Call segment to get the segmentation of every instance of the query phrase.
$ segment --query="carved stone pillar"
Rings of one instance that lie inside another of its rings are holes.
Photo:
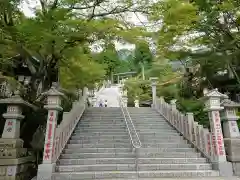
[[[59,111],[62,111],[61,102],[61,96],[63,96],[63,94],[58,91],[54,86],[50,90],[45,93],[44,93],[47,97],[47,105],[43,106],[48,110],[47,125],[45,137],[45,141],[43,157],[43,163],[38,167],[38,171],[37,180],[47,180],[51,179],[52,174],[55,170],[55,162],[54,157],[55,143],[54,145],[55,139],[55,131],[56,133],[58,115]]]
[[[159,78],[155,77],[151,77],[150,80],[151,80],[152,92],[152,105],[154,108],[156,104],[156,100],[157,96],[156,93],[157,79]]]
[[[28,168],[34,165],[33,163],[35,160],[34,156],[29,152],[28,152],[26,148],[22,148],[24,143],[22,139],[20,139],[20,121],[25,117],[21,114],[23,109],[28,108],[36,109],[36,107],[23,100],[18,94],[18,91],[15,95],[10,98],[0,100],[0,104],[7,104],[7,112],[2,115],[6,119],[3,132],[0,141],[0,179],[10,179],[15,180],[20,178],[25,179],[29,176]]]
[[[231,176],[233,175],[231,163],[227,162],[226,157],[226,155],[224,143],[222,130],[221,123],[220,115],[219,111],[223,110],[223,107],[220,106],[220,100],[227,97],[226,96],[226,95],[220,93],[217,89],[213,89],[213,90],[206,92],[205,93],[205,98],[204,96],[205,102],[205,109],[208,113],[209,118],[210,122],[212,143],[213,150],[212,148],[213,156],[212,162],[213,164],[213,168],[214,168],[220,171],[220,175],[223,176]]]

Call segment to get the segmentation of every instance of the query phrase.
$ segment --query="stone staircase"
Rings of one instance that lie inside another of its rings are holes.
[[[125,126],[125,122],[120,108],[88,108],[84,113],[69,142],[62,154],[56,167],[56,173],[53,174],[53,180],[59,180],[72,179],[76,180],[118,178],[132,178],[136,177],[135,164],[135,156],[132,152],[132,150],[129,136]]]
[[[167,121],[162,117],[154,110],[150,108],[129,108],[128,109],[133,122],[140,138],[142,145],[142,147],[138,156],[138,167],[140,174],[148,174],[148,177],[156,178],[191,177],[213,177],[219,176],[218,171],[212,170],[212,165],[204,158],[191,147],[175,129],[167,123]]]
[[[143,147],[136,153],[133,152],[132,147],[123,116],[120,108],[88,108],[84,113],[62,154],[56,165],[56,172],[53,173],[53,180],[76,180],[99,179],[116,179],[120,180],[135,179],[143,179],[185,177],[213,177],[220,176],[218,172],[212,170],[211,164],[207,163],[207,159],[203,158],[192,148],[183,139],[162,117],[150,108],[129,108],[130,114],[137,130]]]

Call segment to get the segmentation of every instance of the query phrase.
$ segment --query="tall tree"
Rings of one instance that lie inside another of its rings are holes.
[[[169,0],[165,1],[160,1],[155,4],[152,10],[152,18],[155,20],[162,20],[162,27],[158,32],[158,53],[170,59],[178,59],[180,56],[182,60],[190,60],[193,66],[197,65],[198,68],[194,68],[195,74],[198,78],[195,82],[195,86],[197,85],[206,84],[203,86],[217,86],[215,77],[221,73],[226,72],[229,77],[233,77],[238,85],[236,88],[240,88],[240,78],[236,67],[239,66],[240,48],[239,43],[240,45],[239,37],[240,25],[239,21],[240,17],[239,13],[240,3],[237,1],[232,0],[226,1],[212,1],[214,0],[206,1],[195,0],[189,1],[179,0]],[[202,89],[199,86],[198,89]]]
[[[85,50],[92,43],[99,41],[109,41],[115,39],[134,41],[133,34],[141,35],[141,32],[135,28],[128,29],[129,24],[119,19],[118,14],[126,12],[144,12],[148,6],[145,1],[134,2],[126,1],[119,2],[115,4],[105,0],[97,1],[90,0],[86,1],[66,0],[59,1],[59,0],[48,1],[44,0],[39,0],[40,7],[36,9],[34,17],[30,18],[24,16],[19,7],[20,0],[0,1],[0,21],[1,25],[0,29],[1,33],[0,41],[1,41],[0,56],[2,63],[7,61],[12,66],[9,58],[19,54],[30,70],[32,76],[30,84],[31,93],[28,94],[34,99],[36,95],[37,90],[40,83],[43,85],[42,92],[50,87],[53,80],[51,74],[56,73],[61,66],[70,67],[71,59],[77,59],[79,54]],[[33,59],[38,60],[38,66],[35,65]],[[1,71],[6,72],[5,68],[1,68]]]
[[[150,50],[148,43],[144,42],[145,41],[140,41],[140,42],[136,44],[134,60],[134,62],[137,68],[139,69],[140,66],[142,74],[142,79],[145,80],[145,67],[148,65],[149,66],[153,60],[153,56]]]

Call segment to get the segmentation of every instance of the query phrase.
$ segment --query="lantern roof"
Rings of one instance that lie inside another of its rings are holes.
[[[228,96],[219,92],[217,88],[214,89],[209,91],[204,95],[205,96],[199,99],[204,100],[205,100],[212,97],[219,97],[220,99],[224,99],[228,98]]]
[[[221,101],[221,106],[228,107],[240,107],[240,103],[235,103],[237,102],[232,101],[229,99],[225,99]]]

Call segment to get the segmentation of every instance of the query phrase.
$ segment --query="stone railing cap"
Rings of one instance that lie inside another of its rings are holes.
[[[225,99],[221,101],[221,105],[225,107],[240,107],[240,103],[235,103],[237,102],[232,101],[229,99]]]
[[[16,95],[9,98],[3,99],[0,100],[0,104],[6,104],[10,105],[10,104],[14,105],[18,105],[22,106],[29,107],[35,110],[38,109],[37,107],[26,101],[22,99],[19,95]]]

